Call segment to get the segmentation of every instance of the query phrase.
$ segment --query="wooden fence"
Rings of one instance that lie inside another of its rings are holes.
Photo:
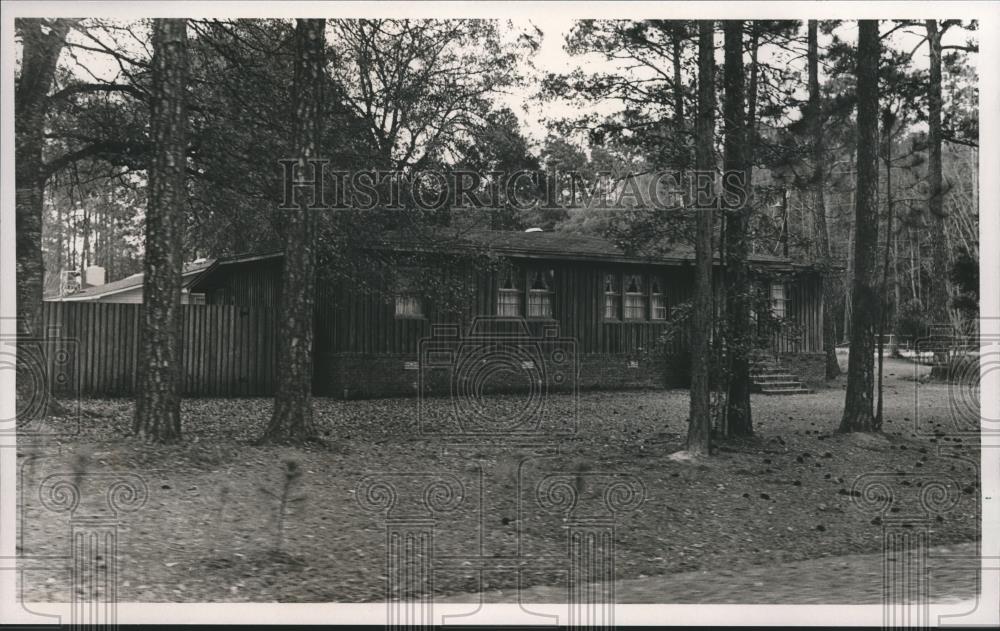
[[[84,396],[126,396],[135,393],[139,346],[141,304],[88,303],[82,302],[46,302],[43,307],[50,386],[53,391],[63,395],[77,393]],[[183,394],[191,396],[268,396],[273,394],[275,375],[275,351],[276,311],[270,308],[217,305],[182,305],[181,353]]]

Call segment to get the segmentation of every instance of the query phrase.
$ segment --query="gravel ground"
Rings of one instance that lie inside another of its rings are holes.
[[[435,515],[434,559],[445,566],[412,590],[447,594],[509,591],[517,585],[519,564],[521,587],[560,585],[565,579],[567,534],[575,516],[600,516],[601,486],[628,474],[642,481],[646,502],[615,515],[615,573],[616,579],[681,581],[707,571],[720,587],[688,590],[683,598],[728,598],[725,585],[740,586],[755,574],[784,584],[789,594],[803,586],[803,577],[767,569],[880,552],[886,523],[920,508],[916,501],[923,487],[937,481],[954,504],[927,523],[933,546],[973,542],[979,539],[978,435],[952,435],[955,401],[970,394],[949,385],[915,382],[912,365],[892,362],[887,383],[885,434],[876,438],[835,434],[843,402],[842,385],[794,397],[752,397],[757,435],[751,440],[722,442],[711,459],[682,463],[668,457],[682,448],[688,401],[686,390],[580,394],[577,432],[549,454],[523,443],[455,448],[452,441],[419,433],[417,401],[400,399],[364,401],[315,400],[317,420],[330,443],[330,450],[250,446],[269,418],[270,399],[197,399],[183,402],[186,443],[163,448],[140,444],[127,436],[133,406],[126,400],[84,401],[79,434],[61,444],[19,448],[22,588],[26,600],[61,601],[69,596],[70,514],[50,512],[39,500],[39,487],[54,474],[70,478],[83,492],[76,514],[109,515],[103,497],[108,478],[132,473],[143,478],[149,497],[139,511],[118,514],[117,599],[126,602],[359,602],[385,599],[386,513],[366,510],[356,495],[378,500],[378,487],[358,487],[363,478],[377,474],[391,482],[397,503],[392,517],[419,517],[427,502],[449,503],[445,486],[425,497],[427,482],[450,482],[454,507]],[[860,474],[879,474],[896,497],[890,512],[880,515],[860,511],[853,484]],[[569,517],[540,504],[535,486],[552,474],[567,474],[580,500]],[[433,428],[453,410],[447,400],[431,401],[421,415]],[[555,422],[572,418],[573,398],[566,396],[547,401]],[[871,589],[869,583],[831,593],[827,602],[855,602]],[[295,463],[283,519],[277,518],[289,461]],[[517,407],[519,398],[497,396],[488,403],[499,408]],[[672,589],[650,589],[675,603]],[[753,603],[760,590],[742,590]],[[830,582],[824,576],[814,577],[818,587]]]

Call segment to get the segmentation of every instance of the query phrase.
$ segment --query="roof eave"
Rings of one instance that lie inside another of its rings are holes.
[[[138,283],[124,287],[117,288],[107,291],[98,292],[89,294],[71,294],[66,296],[49,299],[49,301],[70,302],[78,302],[109,296],[116,295],[128,291],[142,288],[145,282],[138,282]],[[204,268],[182,272],[182,281],[185,277],[199,274],[212,266],[207,266]]]

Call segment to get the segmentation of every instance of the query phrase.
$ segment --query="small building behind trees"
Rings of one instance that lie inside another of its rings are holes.
[[[93,267],[88,270],[87,282],[81,283],[75,282],[71,291],[62,290],[44,297],[45,301],[120,303],[140,304],[143,302],[144,274],[140,272],[111,282],[104,282],[102,268],[99,282],[94,282]],[[214,261],[206,259],[200,259],[184,265],[182,276],[181,304],[203,304],[204,296],[199,294],[191,295],[189,287]]]

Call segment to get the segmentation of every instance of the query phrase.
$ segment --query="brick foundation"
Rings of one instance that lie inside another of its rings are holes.
[[[421,375],[417,357],[412,355],[359,355],[341,354],[324,356],[317,363],[314,390],[317,395],[341,398],[371,398],[416,396]],[[686,386],[688,368],[681,358],[656,358],[595,354],[580,356],[580,371],[576,381],[577,390],[603,390],[652,389]],[[496,372],[483,381],[483,393],[520,392],[529,389],[528,375],[523,371]],[[426,395],[447,395],[450,391],[453,370],[447,368],[433,369],[425,367],[424,382]],[[569,391],[573,386],[572,376],[559,374],[559,367],[548,367],[537,373],[546,381],[546,391]]]
[[[317,395],[342,398],[416,397],[420,375],[419,364],[416,355],[368,355],[340,354],[324,356],[317,363],[317,378],[313,389]],[[658,357],[621,355],[588,354],[580,356],[580,372],[575,384],[578,390],[617,390],[689,387],[689,358],[685,356]],[[824,385],[824,355],[820,353],[786,353],[778,357],[784,366],[809,386],[815,387]],[[525,372],[514,371],[506,373],[495,373],[484,381],[483,393],[524,392],[529,386]],[[425,393],[432,396],[449,394],[451,387],[452,369],[425,369]],[[546,391],[566,391],[572,388],[572,378],[556,379],[555,371],[547,367],[540,375],[546,379]]]

